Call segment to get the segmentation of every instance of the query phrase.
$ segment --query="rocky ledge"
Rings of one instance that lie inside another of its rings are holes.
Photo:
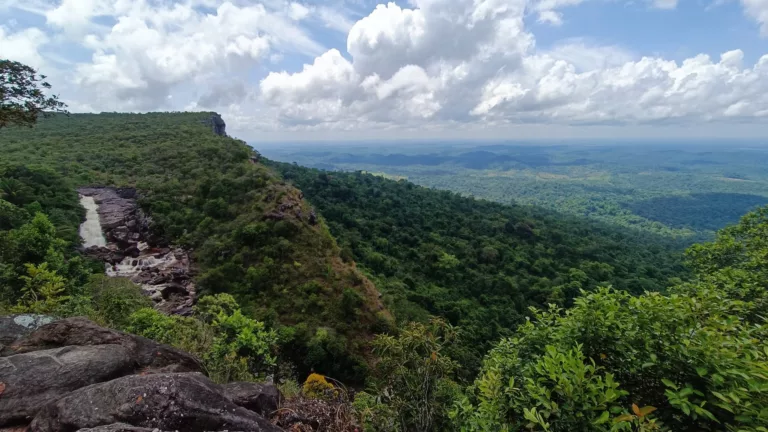
[[[158,309],[169,314],[190,315],[195,298],[194,271],[187,251],[169,246],[160,238],[153,236],[150,230],[151,220],[139,207],[136,201],[137,193],[133,188],[90,187],[77,189],[82,198],[92,198],[97,206],[96,211],[106,243],[105,247],[97,244],[101,242],[86,240],[84,253],[105,262],[107,275],[115,277],[125,277],[140,285],[146,294],[154,300]]]
[[[247,383],[215,384],[206,377],[199,361],[183,351],[137,336],[103,328],[84,318],[72,318],[50,322],[30,332],[31,326],[18,325],[19,322],[41,324],[40,317],[0,317],[0,335],[0,339],[10,344],[0,353],[0,430],[23,430],[32,432],[117,431],[180,431],[191,432],[214,431],[238,431],[269,432],[282,430],[264,418],[276,411],[283,399],[275,386]]]

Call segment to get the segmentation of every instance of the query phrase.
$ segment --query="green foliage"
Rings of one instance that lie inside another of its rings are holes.
[[[636,293],[663,290],[671,276],[685,276],[679,255],[670,245],[652,238],[642,238],[586,221],[552,215],[534,208],[512,207],[420,187],[404,181],[395,181],[361,173],[329,173],[288,164],[274,164],[287,179],[295,183],[321,212],[339,243],[365,271],[371,274],[387,305],[400,323],[428,320],[430,315],[441,317],[462,329],[462,340],[451,348],[451,355],[462,365],[462,375],[469,379],[479,366],[482,357],[500,338],[511,335],[514,328],[522,322],[530,306],[543,307],[550,303],[568,307],[581,290],[592,290],[604,283]]]
[[[31,264],[26,264],[27,274],[20,277],[24,284],[21,290],[22,295],[20,299],[19,306],[20,311],[41,314],[53,314],[60,308],[62,304],[68,300],[68,297],[63,295],[65,289],[64,278],[55,272],[48,269],[48,263],[44,262],[38,266]]]
[[[713,243],[695,246],[687,252],[697,278],[671,288],[669,294],[647,293],[634,297],[625,292],[606,288],[591,293],[583,292],[571,309],[564,311],[553,306],[548,311],[536,311],[534,318],[518,328],[514,337],[503,340],[487,356],[481,373],[470,392],[471,397],[458,403],[455,413],[457,419],[468,419],[462,427],[467,430],[515,430],[527,421],[544,430],[598,430],[612,427],[618,430],[648,430],[655,428],[678,431],[722,430],[741,431],[760,431],[768,421],[768,327],[763,311],[766,295],[765,275],[768,249],[768,212],[762,209],[744,217],[741,224],[724,230]],[[606,408],[610,414],[599,426],[594,422],[603,418]],[[557,410],[552,411],[551,403],[557,403]]]
[[[379,357],[369,379],[367,392],[357,395],[354,404],[366,431],[414,431],[449,430],[451,426],[446,409],[456,391],[456,385],[450,380],[459,365],[446,354],[446,347],[456,341],[457,334],[449,324],[437,319],[427,324],[410,323],[396,336],[380,335],[373,341],[374,353]]]
[[[167,316],[151,308],[140,309],[130,316],[126,331],[178,347],[201,358],[209,376],[213,381],[224,383],[232,381],[254,381],[268,372],[275,366],[276,359],[273,353],[278,338],[273,330],[266,330],[264,323],[245,317],[231,296],[223,294],[210,299],[203,297],[198,306],[199,314],[195,318],[175,316]]]
[[[21,63],[0,58],[0,129],[11,125],[32,127],[36,122],[39,115],[49,115],[50,111],[59,112],[65,112],[66,105],[55,96],[46,96],[43,91],[51,89],[51,85],[45,81],[46,76],[40,75],[32,68]]]
[[[309,224],[310,208],[297,190],[283,183],[273,171],[249,160],[255,151],[241,141],[211,133],[209,121],[213,113],[104,114],[80,114],[42,119],[34,129],[3,128],[0,133],[0,187],[0,225],[17,230],[37,212],[46,213],[59,238],[70,242],[66,250],[71,252],[79,241],[77,229],[83,215],[75,189],[82,185],[132,186],[140,190],[140,206],[153,217],[152,233],[164,241],[189,248],[201,275],[196,280],[199,294],[231,294],[242,307],[242,314],[273,327],[304,325],[279,351],[281,361],[295,365],[300,376],[314,369],[340,378],[362,381],[365,371],[365,346],[379,320],[380,305],[373,286],[348,263],[341,262],[339,249],[323,223]],[[20,275],[25,274],[25,263],[41,264],[37,247],[27,251],[38,255],[0,266],[0,280],[10,283],[3,297],[15,304],[21,288]],[[306,355],[319,346],[313,340],[319,327],[329,328],[333,340],[320,343],[324,355]],[[48,266],[71,282],[73,278],[52,264]],[[307,286],[320,287],[309,294],[303,291]],[[20,209],[9,212],[8,202]],[[81,287],[87,278],[78,278]]]
[[[753,146],[735,151],[731,142],[660,143],[653,140],[641,142],[609,142],[569,140],[568,145],[537,145],[510,142],[472,146],[466,143],[432,143],[428,146],[388,143],[384,155],[381,146],[356,146],[325,144],[320,153],[315,145],[263,148],[262,152],[269,158],[322,169],[351,172],[362,170],[393,180],[407,180],[416,184],[513,205],[535,205],[559,213],[597,220],[634,231],[638,236],[657,234],[676,239],[683,245],[710,239],[716,230],[737,222],[743,214],[768,203],[767,174],[768,152]]]

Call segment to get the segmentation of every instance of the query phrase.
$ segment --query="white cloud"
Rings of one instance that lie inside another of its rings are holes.
[[[746,14],[756,21],[760,26],[761,36],[768,36],[768,0],[740,0],[743,6]]]
[[[537,123],[548,124],[649,124],[723,121],[734,118],[757,121],[768,112],[768,55],[754,65],[744,68],[742,51],[725,52],[717,62],[702,54],[679,63],[655,57],[640,57],[615,46],[597,46],[578,39],[566,41],[547,51],[536,51],[533,37],[524,27],[525,4],[506,1],[416,0],[413,8],[405,9],[392,3],[378,6],[370,15],[357,22],[350,31],[347,44],[351,60],[346,59],[337,51],[329,51],[299,73],[273,73],[260,83],[264,102],[274,109],[283,127],[304,128],[331,127],[432,125],[455,126],[457,122],[493,125]],[[553,0],[539,3],[540,12],[576,2]]]
[[[26,0],[0,0],[0,12],[15,8],[43,15],[47,28],[0,27],[0,55],[39,67],[62,66],[56,86],[74,109],[97,110],[220,109],[241,127],[273,131],[468,130],[501,129],[515,125],[691,125],[763,122],[768,114],[768,56],[750,65],[739,50],[725,52],[718,60],[701,55],[677,62],[657,57],[643,57],[620,46],[602,45],[591,39],[571,38],[541,49],[526,24],[536,21],[559,26],[569,17],[562,12],[585,0],[413,0],[370,7],[362,17],[351,3],[304,0]],[[768,36],[768,0],[741,0],[746,14],[761,25]],[[346,47],[328,49],[314,39],[334,40],[346,33]],[[645,4],[659,8],[675,8],[677,0],[650,0]],[[280,71],[273,68],[294,67],[298,59],[307,64],[300,70]],[[78,57],[68,58],[62,47],[78,47]]]
[[[53,25],[63,25],[69,34],[74,35],[93,30],[90,18],[107,15],[116,21],[114,25],[83,37],[82,45],[94,51],[90,62],[78,64],[75,70],[75,81],[96,104],[104,109],[122,109],[141,110],[166,109],[174,102],[169,97],[177,86],[186,86],[192,89],[202,83],[220,80],[223,76],[247,74],[249,70],[264,61],[283,52],[318,54],[324,49],[303,30],[293,24],[293,19],[300,19],[304,13],[303,6],[294,3],[280,12],[266,9],[262,4],[239,6],[225,1],[212,12],[202,12],[189,3],[168,5],[141,1],[111,0],[66,0],[46,15]],[[69,20],[74,15],[82,18]]]
[[[289,8],[289,15],[292,19],[297,20],[301,20],[305,18],[309,15],[310,11],[307,7],[299,3],[291,2]]]
[[[46,63],[39,50],[44,45],[49,42],[49,38],[44,32],[37,28],[28,28],[17,32],[13,32],[4,26],[0,26],[0,58],[5,58],[21,62],[34,68],[39,69],[43,68]]]
[[[678,0],[652,0],[652,6],[658,9],[671,10],[676,8],[677,6]]]

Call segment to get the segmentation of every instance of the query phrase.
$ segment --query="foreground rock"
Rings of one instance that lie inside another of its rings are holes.
[[[78,189],[82,201],[86,198],[92,198],[97,205],[98,221],[86,220],[83,226],[96,222],[100,225],[107,242],[106,246],[92,246],[85,249],[85,253],[105,263],[107,275],[115,277],[125,277],[140,285],[146,294],[154,300],[158,309],[166,313],[186,315],[191,313],[195,295],[194,275],[188,253],[182,249],[169,247],[161,238],[153,236],[150,229],[152,219],[144,214],[136,202],[137,191],[132,188],[91,187]]]
[[[71,318],[52,322],[29,332],[31,326],[12,327],[13,317],[0,317],[0,337],[11,343],[7,348],[13,354],[0,358],[0,430],[71,432],[82,430],[110,432],[213,431],[280,431],[260,414],[268,415],[277,409],[283,398],[274,386],[249,383],[233,383],[226,386],[217,385],[202,374],[204,368],[196,358],[178,349],[137,336],[101,327],[84,318]]]
[[[274,385],[268,384],[269,385],[246,382],[235,382],[224,385],[224,393],[235,404],[264,416],[269,416],[279,408],[283,401],[281,393]]]
[[[122,347],[129,358],[134,371],[147,368],[162,371],[189,372],[203,372],[203,366],[194,356],[165,344],[161,344],[146,338],[101,327],[86,318],[74,317],[53,322],[40,328],[21,341],[15,344],[14,349],[16,353],[22,353],[59,347],[75,346],[114,345]]]
[[[133,426],[123,423],[116,423],[114,424],[99,426],[92,428],[81,429],[77,432],[155,432],[159,431],[158,429],[146,428],[139,427]]]
[[[196,358],[180,350],[141,337],[103,328],[84,318],[70,318],[45,325],[9,346],[9,350],[15,354],[0,358],[0,426],[29,422],[35,414],[47,404],[73,391],[85,386],[140,372],[200,372],[204,369]]]
[[[36,314],[20,314],[0,317],[0,356],[10,355],[15,353],[8,347],[28,335],[43,325],[53,322],[54,318],[48,316]]]
[[[0,424],[10,424],[28,422],[42,407],[68,393],[84,386],[109,380],[133,372],[129,351],[118,345],[98,345],[100,346],[66,347],[39,351],[0,358],[0,381],[5,387],[0,400]]]
[[[232,430],[260,432],[281,430],[257,414],[236,405],[224,395],[221,387],[213,383],[201,374],[172,374],[133,375],[78,389],[48,405],[38,413],[31,425],[31,432],[66,432],[116,423],[123,423],[141,427],[194,432]]]

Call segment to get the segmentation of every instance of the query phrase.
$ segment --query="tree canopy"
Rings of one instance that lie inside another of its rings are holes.
[[[0,129],[12,125],[33,127],[40,115],[46,115],[51,112],[56,113],[66,113],[66,104],[60,101],[56,95],[46,95],[45,91],[51,89],[51,85],[45,81],[46,76],[38,74],[36,70],[21,63],[0,58]]]

